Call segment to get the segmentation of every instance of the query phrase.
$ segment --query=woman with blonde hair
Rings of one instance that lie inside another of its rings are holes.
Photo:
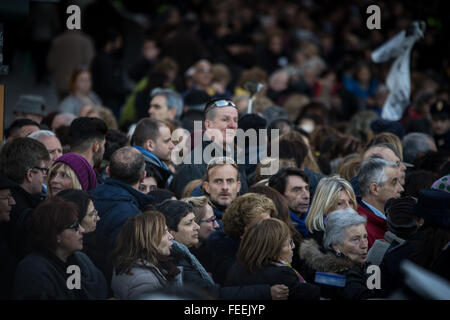
[[[291,265],[293,255],[294,243],[292,239],[290,230],[286,223],[276,218],[271,218],[261,221],[249,227],[244,234],[240,243],[237,255],[237,262],[233,265],[228,274],[226,282],[226,286],[238,286],[262,284],[267,284],[272,285],[280,283],[286,285],[289,289],[289,294],[288,299],[303,300],[312,300],[319,299],[320,295],[320,290],[317,286],[306,283],[302,277]]]
[[[138,299],[143,297],[148,294],[171,285],[177,285],[179,277],[180,271],[168,258],[171,252],[172,242],[173,238],[166,224],[166,220],[164,215],[157,211],[147,211],[128,220],[121,230],[119,234],[112,253],[112,262],[114,269],[111,285],[115,297],[121,299]]]
[[[52,167],[48,173],[47,183],[49,196],[52,197],[62,190],[69,189],[83,190],[88,191],[96,188],[97,184],[97,178],[94,170],[87,160],[78,154],[72,153],[67,153],[56,159]]]
[[[315,239],[319,245],[322,245],[325,228],[325,221],[328,214],[336,210],[350,207],[356,210],[357,206],[356,198],[352,187],[348,181],[338,176],[332,176],[321,179],[318,185],[312,200],[309,212],[306,218],[305,223],[309,233],[309,236]]]

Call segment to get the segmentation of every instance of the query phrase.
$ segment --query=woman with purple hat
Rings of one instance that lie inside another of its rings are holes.
[[[97,178],[94,170],[88,161],[83,157],[74,153],[67,153],[56,159],[52,167],[49,172],[47,184],[50,198],[59,192],[66,189],[73,189],[89,191],[97,187]]]

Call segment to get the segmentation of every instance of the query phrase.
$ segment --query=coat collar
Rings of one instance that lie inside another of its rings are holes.
[[[321,272],[339,273],[353,268],[357,267],[357,265],[344,256],[337,256],[334,252],[330,251],[323,252],[317,243],[314,239],[308,239],[303,241],[300,245],[299,252],[300,258],[306,262],[310,267],[316,271]]]

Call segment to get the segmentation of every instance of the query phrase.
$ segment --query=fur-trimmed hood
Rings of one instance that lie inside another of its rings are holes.
[[[301,258],[309,267],[318,272],[339,273],[349,270],[349,269],[358,268],[359,266],[351,261],[345,256],[337,256],[334,252],[328,251],[324,253],[320,248],[317,242],[313,239],[308,239],[301,242],[298,252]]]

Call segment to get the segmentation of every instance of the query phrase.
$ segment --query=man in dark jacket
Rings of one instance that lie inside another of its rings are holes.
[[[48,165],[50,158],[48,151],[42,143],[36,140],[28,138],[19,138],[5,144],[0,155],[0,167],[3,175],[18,184],[10,189],[12,195],[16,203],[13,207],[10,213],[10,220],[7,228],[8,236],[12,250],[18,259],[22,259],[26,252],[27,239],[26,222],[34,209],[41,201],[40,195],[49,170]]]
[[[173,178],[173,174],[164,162],[170,160],[171,152],[174,147],[171,138],[171,133],[169,128],[163,121],[154,119],[145,118],[140,120],[137,124],[132,140],[134,143],[134,147],[141,152],[144,157],[147,166],[151,166],[160,174],[161,179],[157,182],[158,188],[167,188]]]
[[[201,143],[195,144],[191,149],[189,154],[183,154],[182,164],[178,168],[170,187],[177,197],[181,198],[185,186],[191,181],[197,179],[201,179],[205,176],[208,161],[215,157],[229,156],[235,160],[238,152],[234,152],[235,148],[234,141],[237,129],[238,113],[236,106],[232,101],[224,99],[214,99],[207,103],[204,110],[204,125],[206,130],[204,134],[199,130],[194,131],[194,139],[200,136]],[[241,188],[244,193],[249,189],[246,181],[245,168],[243,165],[238,165],[240,173]]]
[[[269,186],[280,192],[286,199],[288,203],[291,221],[292,221],[297,231],[301,233],[304,237],[308,236],[308,231],[306,227],[305,222],[309,209],[310,200],[309,181],[308,177],[306,173],[296,168],[282,168],[274,175],[269,180]]]
[[[104,261],[93,261],[104,273],[108,284],[111,279],[112,266],[109,262],[108,257],[113,248],[118,234],[125,223],[131,217],[140,214],[144,206],[149,204],[153,204],[153,198],[140,192],[138,188],[140,182],[145,176],[145,163],[143,155],[133,147],[127,146],[117,150],[112,154],[109,165],[106,170],[110,178],[106,179],[104,184],[99,186],[91,192],[94,199],[94,204],[101,219],[98,224],[96,230],[98,242],[104,249]]]

